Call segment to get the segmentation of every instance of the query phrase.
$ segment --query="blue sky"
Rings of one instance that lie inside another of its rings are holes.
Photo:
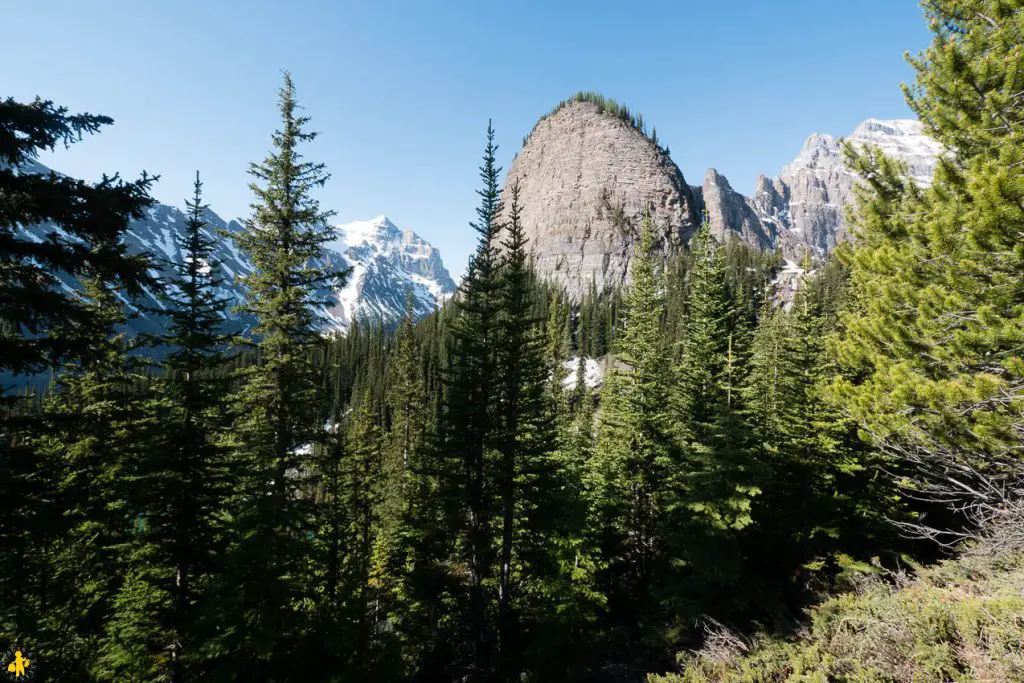
[[[739,191],[751,192],[757,174],[775,175],[813,131],[844,135],[864,119],[910,116],[898,84],[914,80],[902,53],[920,51],[930,40],[919,6],[911,0],[668,1],[643,3],[564,0],[471,1],[199,0],[152,1],[124,0],[4,0],[5,23],[22,29],[6,32],[0,70],[0,95],[23,100],[39,95],[75,110],[111,115],[116,123],[99,135],[41,159],[59,171],[91,180],[114,170],[132,178],[144,169],[162,176],[153,193],[161,202],[182,206],[196,168],[202,172],[211,208],[227,218],[248,214],[248,163],[265,155],[276,121],[275,101],[282,68],[292,71],[300,100],[321,136],[304,150],[307,158],[326,162],[333,177],[320,194],[322,205],[338,212],[336,223],[385,214],[437,245],[454,276],[463,270],[474,239],[467,222],[473,218],[477,174],[488,118],[493,119],[505,169],[537,118],[576,90],[596,90],[627,104],[655,126],[690,184],[700,184],[706,167],[717,167]]]

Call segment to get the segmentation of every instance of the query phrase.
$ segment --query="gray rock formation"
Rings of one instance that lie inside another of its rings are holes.
[[[699,190],[699,209],[707,211],[712,234],[721,244],[736,236],[749,245],[766,250],[774,249],[778,241],[779,223],[762,219],[753,200],[737,192],[732,188],[727,179],[714,168],[706,170],[703,186]]]
[[[585,101],[568,104],[540,122],[508,170],[505,186],[505,209],[509,208],[511,184],[519,181],[522,219],[536,267],[543,275],[564,285],[571,296],[578,299],[594,281],[598,288],[620,286],[626,279],[633,247],[646,206],[650,211],[660,247],[669,255],[682,249],[699,224],[696,200],[678,168],[656,144],[623,121]]]
[[[848,233],[845,217],[845,208],[852,199],[856,176],[846,168],[843,158],[841,141],[830,136],[815,133],[808,138],[796,159],[784,168],[769,190],[767,181],[759,180],[754,199],[762,221],[777,221],[780,234],[788,233],[791,239],[779,245],[787,255],[796,255],[807,247],[820,256],[832,250]],[[868,145],[879,148],[889,156],[906,162],[910,176],[921,185],[929,185],[941,150],[940,144],[924,135],[922,124],[912,120],[898,120],[882,121],[870,119],[860,125],[846,139],[854,145],[861,147]]]
[[[575,299],[594,281],[598,288],[619,286],[628,279],[629,262],[645,205],[649,206],[661,249],[669,256],[683,248],[699,224],[701,212],[707,210],[714,236],[723,243],[734,235],[755,248],[779,251],[795,263],[807,252],[823,257],[848,235],[844,210],[852,198],[856,176],[845,167],[841,140],[818,133],[809,136],[798,156],[775,179],[759,175],[752,198],[735,191],[726,178],[714,169],[708,169],[702,186],[687,186],[679,169],[663,150],[630,125],[586,102],[574,102],[540,121],[509,169],[505,187],[506,210],[512,182],[520,182],[522,218],[539,273],[562,284]],[[929,183],[942,147],[924,135],[920,122],[909,120],[882,121],[871,119],[858,126],[847,139],[856,146],[872,145],[907,163],[910,176],[924,186]]]

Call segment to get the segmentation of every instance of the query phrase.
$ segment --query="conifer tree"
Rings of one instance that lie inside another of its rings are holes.
[[[632,281],[624,297],[623,328],[617,346],[619,359],[631,369],[627,372],[611,371],[601,401],[602,408],[595,452],[590,468],[594,512],[601,540],[603,560],[607,565],[607,587],[609,607],[630,630],[632,641],[644,635],[645,624],[656,618],[652,597],[656,563],[663,558],[666,504],[664,485],[675,464],[668,408],[668,376],[660,330],[661,319],[664,314],[663,287],[654,265],[653,232],[649,219],[645,218],[633,256]]]
[[[850,267],[850,306],[842,316],[837,351],[844,373],[833,394],[874,442],[911,470],[912,495],[967,510],[984,520],[1016,506],[1004,492],[1018,490],[1024,480],[1018,452],[1024,412],[1020,391],[1024,374],[1019,345],[1024,335],[1019,311],[1022,304],[1020,235],[1024,221],[1024,182],[1019,171],[1024,157],[1024,103],[1021,98],[1024,51],[1024,16],[1019,3],[996,0],[930,0],[924,5],[934,36],[933,45],[911,61],[917,72],[917,85],[905,88],[907,99],[929,134],[946,148],[930,188],[924,191],[906,176],[906,167],[885,157],[880,151],[847,149],[851,165],[865,181],[852,222],[856,245],[846,257]]]
[[[36,651],[59,646],[58,640],[48,641],[34,635],[45,618],[40,607],[63,599],[50,591],[67,588],[44,580],[57,570],[44,566],[50,556],[48,544],[59,539],[65,527],[62,521],[63,453],[42,454],[37,440],[53,428],[38,420],[35,392],[14,390],[11,379],[86,361],[95,364],[104,359],[106,347],[95,341],[109,337],[111,319],[94,294],[107,287],[119,287],[128,298],[140,292],[143,285],[152,285],[146,255],[128,255],[122,238],[131,220],[139,219],[152,201],[148,193],[154,179],[146,175],[131,183],[122,182],[116,175],[92,184],[42,171],[34,162],[40,151],[71,144],[113,122],[109,117],[86,114],[69,115],[66,109],[40,99],[26,104],[10,98],[0,101],[0,277],[0,450],[0,548],[0,632],[48,643]],[[33,240],[22,228],[30,226],[50,226],[45,241]],[[62,287],[92,280],[94,291],[77,294]]]
[[[58,143],[67,146],[113,122],[109,117],[86,114],[69,115],[67,109],[37,98],[27,105],[8,98],[0,102],[0,187],[6,200],[0,210],[3,257],[7,265],[0,274],[0,370],[27,375],[53,366],[65,355],[75,356],[83,350],[72,330],[90,322],[90,304],[63,290],[59,283],[60,276],[96,278],[97,282],[117,282],[129,297],[139,294],[142,286],[154,284],[147,272],[148,260],[145,255],[129,255],[122,238],[130,220],[142,218],[144,209],[153,202],[148,193],[155,178],[145,175],[130,184],[106,175],[96,185],[43,171],[35,160],[41,150],[53,150]],[[21,226],[52,226],[45,241],[36,241],[20,230]]]
[[[494,644],[491,590],[495,566],[495,546],[491,528],[496,510],[493,498],[495,477],[493,451],[501,421],[497,369],[498,335],[501,282],[499,276],[498,238],[500,231],[501,200],[493,129],[489,123],[483,161],[480,171],[482,186],[477,192],[480,198],[476,222],[471,224],[479,237],[478,246],[472,257],[458,294],[456,314],[452,324],[452,364],[446,386],[446,429],[450,432],[445,447],[450,463],[446,487],[459,502],[457,517],[464,520],[456,545],[456,557],[466,567],[467,583],[459,611],[464,615],[459,657],[465,657],[467,674],[475,679],[482,678],[491,670]]]
[[[384,454],[384,439],[377,417],[373,412],[368,391],[354,399],[354,411],[347,419],[345,457],[341,462],[341,482],[347,515],[346,546],[342,565],[346,594],[350,607],[350,619],[354,629],[352,642],[354,672],[357,677],[370,675],[377,648],[377,637],[387,613],[380,608],[380,596],[383,582],[372,576],[375,547],[380,527],[380,517],[388,485],[383,476]]]
[[[240,280],[248,292],[242,311],[255,317],[255,363],[239,372],[240,388],[232,398],[233,426],[229,445],[236,467],[247,473],[236,488],[229,572],[222,587],[228,625],[210,643],[210,653],[227,676],[280,677],[297,665],[288,644],[301,634],[303,617],[297,608],[311,598],[306,564],[312,520],[309,500],[298,497],[298,485],[311,469],[300,455],[324,435],[317,400],[319,381],[312,354],[322,346],[316,309],[328,302],[329,288],[341,284],[345,274],[326,270],[321,265],[324,245],[333,238],[334,230],[327,222],[332,214],[321,210],[312,192],[329,178],[322,164],[305,161],[297,148],[317,136],[305,129],[309,117],[299,116],[292,78],[286,73],[279,97],[282,126],[272,137],[273,149],[264,161],[252,164],[253,215],[235,238],[238,247],[253,262],[253,272]]]
[[[549,391],[557,403],[563,399],[563,383],[567,375],[563,364],[569,353],[569,336],[567,327],[568,313],[562,306],[557,293],[553,292],[550,298],[548,316],[546,326],[545,360],[550,372]]]
[[[555,399],[550,390],[550,360],[545,360],[545,337],[533,311],[535,280],[529,264],[525,231],[521,221],[518,183],[512,184],[507,226],[503,226],[500,303],[498,371],[500,378],[501,421],[498,448],[501,459],[498,481],[502,525],[499,544],[498,635],[502,674],[508,679],[517,679],[533,665],[524,659],[522,639],[531,622],[545,618],[553,605],[537,600],[553,577],[554,563],[550,560],[563,528],[562,502],[559,498],[562,483],[556,460]],[[548,359],[560,353],[555,342],[555,349],[548,349]],[[560,324],[555,323],[557,336],[564,339]]]
[[[738,577],[740,556],[733,541],[735,533],[750,522],[750,499],[758,493],[756,472],[747,450],[749,441],[741,411],[740,386],[741,373],[738,369],[738,355],[733,334],[734,309],[726,288],[725,273],[721,255],[706,220],[695,238],[692,267],[689,272],[688,310],[683,332],[681,361],[677,368],[673,403],[677,416],[676,425],[687,464],[673,473],[673,489],[685,505],[678,510],[677,528],[689,530],[676,541],[698,575],[694,581],[708,597],[714,587],[728,585]]]
[[[125,570],[124,551],[146,520],[128,506],[131,467],[145,447],[144,389],[137,362],[128,358],[129,340],[115,329],[127,319],[114,287],[90,277],[80,283],[90,322],[89,328],[78,331],[80,342],[89,344],[89,354],[77,361],[65,360],[60,367],[56,389],[44,404],[45,431],[38,437],[35,445],[41,461],[55,468],[59,481],[54,508],[48,509],[50,544],[38,550],[47,558],[45,580],[36,627],[39,656],[50,657],[62,680],[111,679],[113,671],[94,646],[119,607],[115,599]]]
[[[122,606],[108,629],[111,638],[103,651],[124,677],[146,660],[142,668],[173,682],[198,679],[194,668],[186,665],[195,643],[195,607],[199,594],[218,568],[217,561],[224,549],[221,522],[230,483],[223,448],[219,445],[225,421],[220,407],[226,392],[225,382],[215,376],[230,339],[222,329],[229,299],[220,294],[220,264],[211,258],[216,241],[204,217],[208,207],[202,203],[202,184],[197,172],[183,235],[175,236],[183,261],[173,264],[173,273],[162,292],[163,312],[169,319],[167,331],[153,340],[170,352],[150,402],[145,447],[124,474],[133,490],[127,503],[146,521],[128,549],[130,579],[123,588]]]

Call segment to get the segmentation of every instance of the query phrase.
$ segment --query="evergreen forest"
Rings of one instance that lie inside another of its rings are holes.
[[[330,172],[310,157],[316,133],[287,73],[279,92],[279,119],[265,157],[250,164],[252,210],[234,244],[256,267],[242,282],[247,299],[235,309],[217,293],[222,278],[206,223],[202,176],[197,173],[172,278],[154,279],[150,254],[127,251],[124,231],[152,205],[153,176],[106,176],[96,184],[29,170],[39,154],[102,132],[111,118],[71,112],[49,100],[0,100],[0,649],[30,650],[36,680],[66,683],[441,681],[783,681],[1024,680],[1024,599],[992,578],[1024,567],[1024,7],[1022,0],[930,0],[924,4],[934,43],[911,61],[917,80],[904,94],[928,133],[947,149],[928,189],[911,182],[906,167],[876,150],[846,148],[847,163],[862,179],[848,217],[853,237],[823,261],[809,254],[794,298],[784,300],[773,285],[783,257],[715,239],[706,220],[683,255],[665,259],[650,220],[638,221],[628,286],[571,299],[534,273],[516,184],[502,191],[495,130],[488,122],[466,236],[477,244],[456,295],[426,318],[407,313],[398,326],[359,324],[344,335],[325,334],[317,311],[352,274],[315,265],[334,232],[315,196]],[[144,290],[160,292],[163,334],[128,336],[124,303]],[[936,592],[958,571],[988,603],[951,613]],[[242,313],[256,322],[241,335],[224,329],[225,318]],[[904,615],[906,632],[879,635],[871,625]],[[899,643],[907,662],[875,662],[886,643]],[[599,387],[583,381],[588,358],[607,368]],[[643,132],[643,120],[618,104],[601,102]],[[24,225],[50,226],[45,242],[26,238]],[[61,288],[56,273],[72,274],[79,287]]]

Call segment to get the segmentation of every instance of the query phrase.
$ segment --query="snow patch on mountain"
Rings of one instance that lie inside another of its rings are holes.
[[[937,160],[943,151],[942,145],[925,134],[923,126],[919,121],[911,119],[894,119],[888,120],[868,119],[856,127],[845,140],[859,148],[870,146],[879,149],[891,158],[903,160],[907,163],[910,176],[922,186],[930,185]],[[815,133],[808,137],[797,157],[783,168],[779,177],[784,178],[795,176],[801,171],[811,171],[817,176],[824,179],[837,171],[849,173],[845,167],[842,150],[842,140],[827,134]]]

